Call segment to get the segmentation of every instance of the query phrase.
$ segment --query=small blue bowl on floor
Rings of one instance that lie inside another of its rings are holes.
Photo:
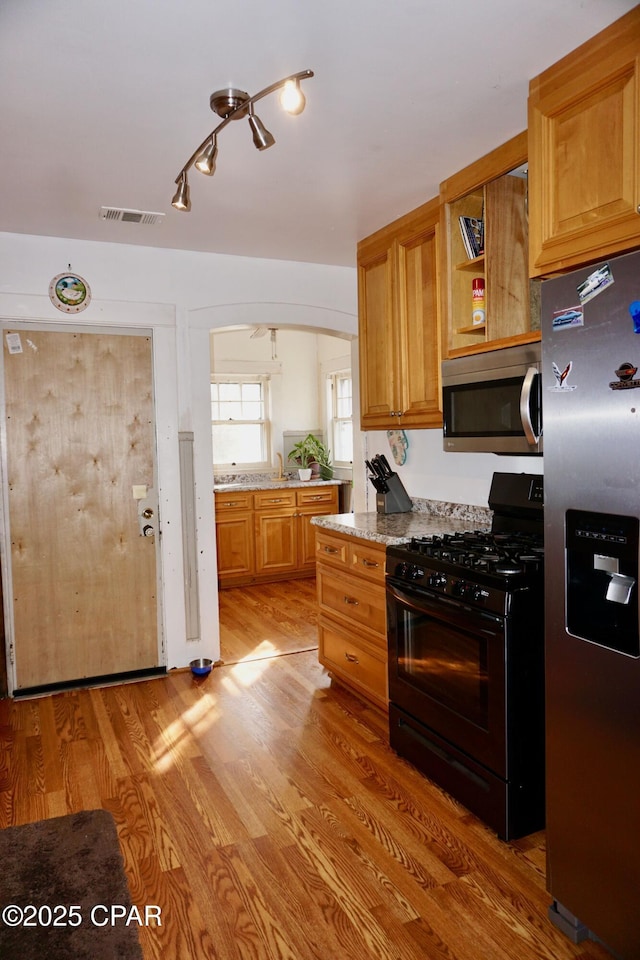
[[[193,675],[199,677],[208,675],[212,669],[212,660],[207,658],[199,658],[190,662],[190,668]]]

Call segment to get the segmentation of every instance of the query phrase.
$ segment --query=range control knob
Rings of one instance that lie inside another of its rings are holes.
[[[427,582],[430,587],[442,587],[446,585],[447,579],[446,575],[440,572],[436,572],[429,575]]]
[[[401,562],[396,566],[395,573],[396,576],[402,578],[407,578],[410,569],[410,565],[405,562]]]
[[[453,583],[451,592],[453,596],[459,597],[463,597],[467,595],[467,590],[468,588],[466,582],[463,580],[458,580]]]
[[[471,598],[475,603],[483,599],[483,591],[481,587],[477,585],[472,585],[470,588],[470,594]]]

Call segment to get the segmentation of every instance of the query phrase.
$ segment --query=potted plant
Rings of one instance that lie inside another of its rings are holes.
[[[311,455],[312,461],[319,465],[319,475],[322,480],[329,480],[333,478],[333,468],[330,457],[330,451],[322,441],[313,434],[309,434],[306,439]]]
[[[288,459],[296,463],[299,470],[300,479],[310,479],[313,465],[317,465],[320,479],[331,479],[333,475],[333,470],[330,460],[330,452],[318,437],[311,433],[294,445],[288,455]],[[309,471],[309,475],[302,476],[300,470]]]
[[[310,464],[310,454],[305,440],[296,442],[288,454],[288,460],[294,462],[298,467],[298,471],[299,479],[305,481],[310,480],[312,471]]]

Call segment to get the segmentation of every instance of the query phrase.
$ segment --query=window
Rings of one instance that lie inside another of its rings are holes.
[[[216,468],[241,467],[250,468],[270,467],[269,457],[268,378],[255,376],[227,376],[211,379],[211,413],[214,460]]]
[[[350,371],[341,371],[330,374],[327,378],[329,406],[329,424],[330,446],[333,462],[338,465],[350,465],[353,459],[352,391],[352,380]]]

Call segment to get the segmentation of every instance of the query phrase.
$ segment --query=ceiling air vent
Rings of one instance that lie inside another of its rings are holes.
[[[153,212],[102,206],[99,214],[101,219],[111,221],[118,221],[148,225],[153,225],[161,223],[165,216],[164,213]]]

